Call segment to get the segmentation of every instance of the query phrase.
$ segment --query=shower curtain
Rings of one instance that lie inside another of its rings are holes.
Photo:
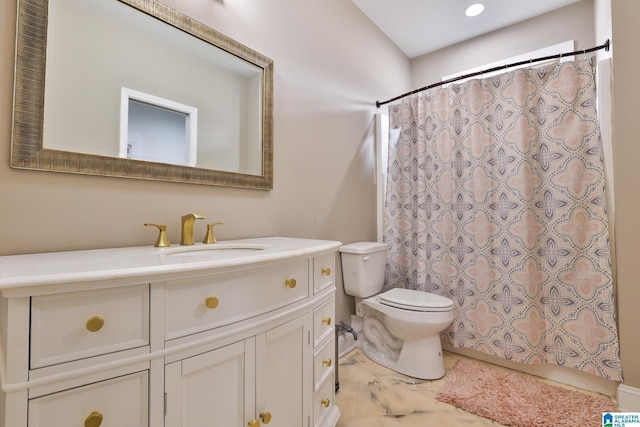
[[[469,348],[514,361],[533,364],[550,363],[578,369],[612,380],[622,380],[618,343],[607,223],[602,151],[595,99],[595,70],[590,60],[565,62],[545,67],[519,69],[496,76],[423,91],[389,107],[390,132],[388,173],[384,220],[385,241],[389,244],[385,288],[400,287],[439,293],[454,300],[455,320],[442,336],[452,346]]]

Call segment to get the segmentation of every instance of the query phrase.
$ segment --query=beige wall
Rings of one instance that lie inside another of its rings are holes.
[[[171,0],[173,6],[269,57],[275,61],[274,191],[261,191],[9,169],[16,0],[2,0],[0,4],[0,251],[0,255],[138,245],[153,245],[157,231],[143,226],[145,222],[166,223],[170,241],[178,241],[180,216],[189,212],[202,212],[209,220],[224,221],[215,231],[219,239],[277,235],[340,240],[344,243],[375,238],[375,188],[373,178],[373,116],[377,99],[409,90],[409,60],[364,15],[352,2],[341,0],[275,0],[267,1],[235,0]],[[348,320],[349,310],[340,291],[338,301],[339,316]],[[196,224],[196,236],[205,235],[205,223]]]
[[[616,253],[618,316],[624,383],[634,387],[640,387],[640,311],[638,307],[640,302],[640,222],[640,168],[638,164],[640,157],[640,120],[638,120],[638,103],[640,99],[640,86],[638,79],[640,60],[638,45],[640,38],[639,18],[640,14],[640,3],[636,0],[611,0],[613,63],[613,135],[614,171],[616,194],[615,201],[616,231]]]

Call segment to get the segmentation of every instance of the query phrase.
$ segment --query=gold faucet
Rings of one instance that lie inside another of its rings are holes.
[[[204,219],[205,217],[200,214],[191,213],[186,215],[182,216],[182,231],[180,245],[194,245],[193,229],[194,231],[194,221],[197,219]]]

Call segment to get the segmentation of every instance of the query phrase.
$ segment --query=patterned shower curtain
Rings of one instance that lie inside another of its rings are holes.
[[[596,111],[594,66],[587,60],[512,71],[496,76],[433,89],[402,99],[401,103],[389,107],[390,123],[389,159],[385,213],[385,240],[389,245],[385,288],[402,287],[442,294],[454,300],[455,320],[442,337],[452,346],[469,348],[514,361],[533,364],[550,363],[575,368],[613,380],[622,380],[617,333],[608,233],[601,139]]]

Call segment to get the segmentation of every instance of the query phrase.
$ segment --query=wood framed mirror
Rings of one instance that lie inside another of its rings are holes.
[[[11,162],[13,168],[260,189],[273,189],[273,61],[197,21],[155,0],[102,0],[98,2],[75,0],[18,0],[18,12]],[[123,127],[122,110],[124,89],[149,96],[143,103],[166,110],[168,105],[189,106],[183,111],[197,111],[197,115],[177,110],[191,121],[197,117],[197,126],[190,122],[182,128],[198,134],[183,162],[178,155],[155,156],[161,143],[153,134],[127,133]],[[147,99],[162,99],[165,104],[157,105]],[[152,155],[135,155],[144,150]]]

